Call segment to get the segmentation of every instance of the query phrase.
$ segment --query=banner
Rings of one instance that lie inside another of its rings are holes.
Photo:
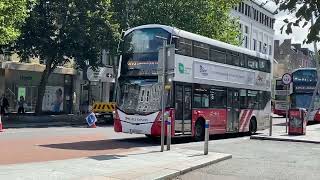
[[[63,87],[55,86],[46,86],[45,95],[44,93],[42,109],[43,111],[52,112],[59,112],[63,111],[63,105],[64,89]]]

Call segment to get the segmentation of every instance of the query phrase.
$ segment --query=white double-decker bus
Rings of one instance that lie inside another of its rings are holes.
[[[169,90],[166,90],[166,110],[172,120],[172,136],[189,135],[199,140],[204,137],[204,126],[205,120],[210,120],[209,134],[218,134],[244,132],[254,132],[268,127],[268,121],[271,111],[271,62],[267,55],[256,52],[195,34],[172,27],[161,25],[144,25],[129,30],[125,33],[118,78],[117,97],[117,107],[114,118],[114,128],[116,132],[145,134],[149,136],[160,136],[161,122],[161,98],[162,90],[160,80],[162,75],[158,73],[158,58],[159,50],[162,46],[163,40],[157,37],[166,37],[168,44],[175,45],[175,50],[168,53],[168,63],[166,81]]]

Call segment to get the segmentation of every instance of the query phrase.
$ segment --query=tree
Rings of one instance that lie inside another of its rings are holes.
[[[63,65],[73,60],[77,67],[82,69],[86,67],[86,60],[91,66],[96,67],[99,60],[100,54],[102,49],[109,49],[110,52],[113,52],[116,45],[116,40],[119,36],[116,32],[118,26],[111,21],[110,5],[108,0],[40,0],[33,8],[22,29],[22,34],[17,43],[17,51],[24,62],[31,57],[36,57],[45,61],[45,69],[42,74],[41,80],[39,85],[36,108],[36,113],[41,113],[43,97],[45,89],[49,76],[53,73],[57,66]]]
[[[127,26],[132,27],[147,24],[161,24],[173,26],[185,30],[219,40],[229,43],[238,45],[240,33],[239,30],[239,25],[236,19],[230,17],[229,13],[232,7],[241,1],[239,0],[232,0],[228,1],[222,0],[204,0],[202,1],[186,0],[112,0],[112,7],[115,12],[114,17],[120,25],[123,30],[127,30]]]
[[[0,3],[0,45],[6,45],[11,43],[15,40],[20,36],[20,29],[24,22],[28,14],[27,7],[28,0],[1,0]]]
[[[319,30],[320,32],[320,21],[319,17],[320,5],[320,1],[318,0],[311,0],[313,1],[307,0],[274,0],[275,2],[279,7],[279,11],[288,11],[289,14],[294,14],[296,18],[296,19],[292,20],[286,19],[283,21],[287,24],[281,28],[281,31],[285,30],[286,34],[291,34],[292,32],[292,27],[294,26],[299,27],[301,26],[302,28],[306,27],[313,17],[314,19],[315,17],[315,24],[311,25],[309,33],[307,35],[307,39],[304,41],[307,43],[316,42],[320,41]]]

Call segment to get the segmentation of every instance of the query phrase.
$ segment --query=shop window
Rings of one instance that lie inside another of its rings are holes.
[[[253,50],[256,51],[257,49],[257,40],[255,39],[253,39]]]

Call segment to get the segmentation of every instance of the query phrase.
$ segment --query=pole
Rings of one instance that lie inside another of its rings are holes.
[[[167,120],[167,150],[169,151],[170,150],[171,142],[171,116],[169,116]]]
[[[271,114],[270,116],[270,120],[269,118],[270,122],[269,135],[270,136],[272,136],[273,124],[273,118]]]
[[[289,96],[288,98],[289,85],[285,85],[287,86],[286,93],[287,106],[286,107],[286,134],[288,131],[288,118],[289,104]]]
[[[306,121],[308,121],[310,118],[311,112],[312,112],[314,108],[313,104],[314,106],[315,97],[319,88],[320,84],[320,76],[319,61],[319,57],[316,41],[313,42],[314,44],[315,58],[317,71],[318,77],[317,83],[314,91],[312,97],[309,107],[307,110],[307,114],[306,118],[307,117]],[[311,24],[313,27],[314,23],[313,14],[311,20]]]
[[[205,123],[205,136],[204,151],[204,155],[208,155],[208,148],[209,134],[209,120],[206,120]]]
[[[166,51],[167,41],[165,40],[163,40],[163,54],[162,71],[162,113],[161,130],[161,152],[165,151],[164,150],[164,142],[165,124],[164,125],[165,119],[165,73],[166,57]]]

